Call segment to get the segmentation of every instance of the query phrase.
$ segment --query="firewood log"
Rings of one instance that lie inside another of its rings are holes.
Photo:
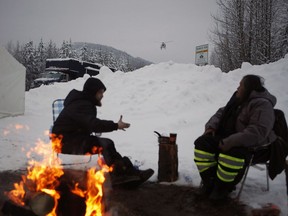
[[[25,196],[25,199],[27,204],[36,215],[40,216],[44,216],[50,213],[53,209],[55,205],[55,201],[53,197],[50,195],[44,192],[34,192],[36,193],[31,193]]]

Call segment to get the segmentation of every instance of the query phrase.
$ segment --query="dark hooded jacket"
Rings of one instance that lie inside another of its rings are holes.
[[[105,132],[110,132],[118,129],[118,124],[108,120],[101,120],[97,118],[97,110],[96,106],[98,102],[96,101],[95,96],[96,92],[101,89],[106,90],[106,88],[102,82],[98,79],[94,78],[89,78],[84,85],[83,91],[79,91],[74,89],[68,94],[64,101],[64,108],[54,123],[53,127],[52,132],[57,135],[63,135],[64,140],[66,136],[88,136],[94,132],[98,133]]]

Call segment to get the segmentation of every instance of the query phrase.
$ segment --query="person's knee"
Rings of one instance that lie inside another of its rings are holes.
[[[195,140],[194,144],[196,149],[202,150],[206,151],[204,150],[216,150],[217,147],[218,149],[217,139],[215,137],[208,135],[203,135],[199,137]]]
[[[203,136],[201,136],[197,138],[194,142],[195,148],[197,148],[199,146],[203,145],[204,141]]]
[[[108,138],[101,138],[99,141],[100,146],[106,149],[115,148],[114,142],[112,140]]]

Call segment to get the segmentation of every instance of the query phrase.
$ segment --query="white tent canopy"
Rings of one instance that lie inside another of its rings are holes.
[[[25,106],[25,86],[26,68],[21,64],[4,48],[0,46],[0,118],[8,116],[12,116],[24,114]]]

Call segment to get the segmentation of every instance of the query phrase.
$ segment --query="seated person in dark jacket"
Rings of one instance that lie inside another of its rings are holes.
[[[130,124],[122,122],[122,115],[117,123],[107,120],[102,120],[97,118],[97,110],[96,106],[101,106],[101,100],[106,89],[103,83],[98,78],[90,78],[84,83],[83,91],[79,91],[74,89],[68,94],[64,101],[64,108],[54,123],[52,131],[53,135],[62,138],[61,145],[62,143],[62,148],[61,152],[65,154],[76,154],[80,155],[89,154],[96,154],[101,153],[103,156],[105,161],[108,166],[113,166],[114,168],[111,174],[113,184],[113,179],[120,179],[117,177],[127,177],[136,176],[144,181],[153,175],[154,171],[150,169],[143,171],[135,169],[128,157],[123,157],[116,151],[114,143],[111,139],[95,136],[91,133],[96,133],[111,132],[115,130],[123,130],[129,127]]]
[[[202,179],[203,186],[201,190],[213,200],[224,200],[242,178],[247,164],[251,157],[250,147],[259,146],[274,142],[277,139],[273,129],[275,119],[273,107],[276,105],[276,99],[263,85],[261,77],[254,75],[245,75],[242,79],[238,88],[225,106],[220,108],[208,121],[205,126],[205,133],[195,141],[195,147],[194,151],[195,155],[194,159]],[[264,161],[269,160],[269,150],[266,152],[261,152],[261,155],[255,155],[254,159],[258,158]]]

